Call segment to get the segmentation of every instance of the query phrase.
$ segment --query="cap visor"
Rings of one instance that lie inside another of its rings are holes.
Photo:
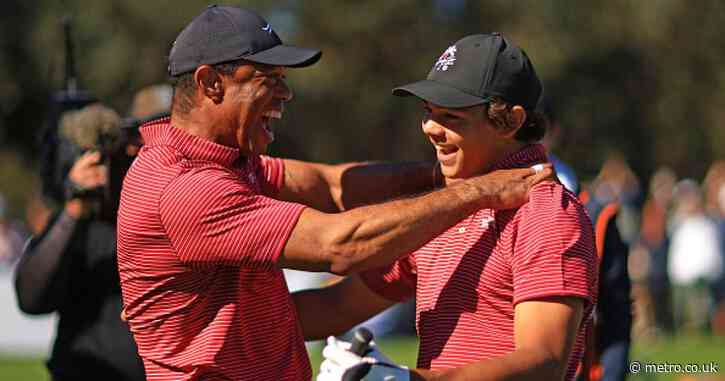
[[[304,67],[309,66],[317,62],[320,58],[322,53],[318,50],[284,45],[278,45],[269,49],[250,55],[243,57],[246,60],[254,62],[276,66],[295,67]]]
[[[429,80],[421,81],[398,87],[393,89],[393,95],[400,96],[410,96],[412,95],[439,106],[450,108],[463,108],[485,103],[488,101],[487,99],[471,95],[448,85],[443,84]]]

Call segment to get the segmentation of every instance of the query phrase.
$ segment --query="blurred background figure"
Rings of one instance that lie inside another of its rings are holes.
[[[54,345],[47,365],[53,381],[96,377],[111,380],[145,380],[144,370],[132,337],[125,322],[120,318],[122,306],[116,260],[116,212],[123,177],[143,143],[137,129],[144,122],[169,114],[172,91],[170,85],[162,84],[143,88],[135,95],[128,117],[122,120],[113,110],[99,104],[92,104],[79,111],[67,111],[61,115],[56,142],[61,146],[54,150],[58,157],[45,163],[44,173],[53,174],[44,178],[45,199],[39,196],[33,197],[27,208],[28,223],[34,235],[16,271],[16,291],[20,310],[30,314],[58,313],[59,317]],[[47,205],[59,205],[61,210],[54,210]],[[59,172],[65,180],[55,181]],[[63,195],[62,200],[52,195]]]
[[[717,225],[721,247],[720,251],[722,262],[725,267],[725,161],[716,161],[711,166],[704,180],[705,200],[706,210],[708,214]],[[713,290],[713,299],[715,304],[714,311],[711,323],[711,328],[714,333],[725,337],[725,270],[724,268],[719,279],[715,284]]]
[[[129,115],[141,124],[148,121],[169,115],[173,94],[173,88],[168,84],[155,84],[143,88],[136,93],[133,99]]]
[[[613,153],[608,156],[597,176],[590,187],[589,196],[601,204],[606,204],[610,202],[617,202],[620,206],[617,219],[617,225],[623,240],[628,244],[632,243],[637,237],[639,230],[639,215],[642,203],[642,196],[639,178],[634,172],[621,153]]]
[[[717,224],[705,212],[703,196],[700,187],[694,180],[686,179],[679,182],[675,189],[675,210],[671,221],[672,227],[672,239],[668,254],[668,271],[673,287],[673,307],[675,328],[679,330],[701,330],[706,331],[709,327],[709,319],[714,308],[713,290],[721,279],[723,272],[723,264],[721,250],[721,243]]]
[[[667,167],[661,167],[654,174],[650,180],[649,193],[642,209],[639,238],[632,248],[629,263],[630,272],[633,282],[633,297],[635,304],[635,329],[638,335],[647,336],[656,336],[662,334],[671,334],[673,330],[671,299],[671,288],[667,268],[670,237],[668,225],[675,185],[677,180],[673,171]]]
[[[628,371],[632,320],[631,283],[628,271],[628,261],[629,247],[620,234],[618,226],[618,216],[621,208],[616,194],[607,198],[599,197],[591,197],[589,192],[585,190],[580,197],[586,208],[594,228],[599,271],[598,284],[598,297],[593,326],[587,336],[587,348],[578,379],[583,380],[621,381],[625,379]]]
[[[120,318],[122,306],[116,260],[115,218],[122,179],[133,158],[126,155],[126,145],[122,138],[121,119],[114,111],[98,103],[94,103],[79,110],[67,111],[62,114],[59,125],[60,144],[67,144],[57,152],[65,152],[68,156],[59,156],[57,162],[47,164],[70,168],[66,174],[62,192],[49,192],[65,195],[64,200],[54,200],[63,207],[54,213],[44,231],[32,238],[16,270],[16,291],[20,309],[27,314],[43,314],[57,312],[59,317],[54,345],[47,366],[53,380],[69,380],[95,378],[110,380],[145,380],[143,367],[127,325]]]

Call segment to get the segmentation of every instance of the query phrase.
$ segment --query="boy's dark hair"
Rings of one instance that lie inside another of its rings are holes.
[[[544,137],[546,130],[546,124],[541,113],[533,110],[526,110],[526,118],[524,123],[515,135],[515,139],[522,142],[531,143],[539,141]],[[509,103],[499,98],[494,98],[494,100],[485,106],[484,111],[487,118],[492,121],[495,127],[501,129],[510,129],[514,128],[514,123],[511,112],[513,106]]]

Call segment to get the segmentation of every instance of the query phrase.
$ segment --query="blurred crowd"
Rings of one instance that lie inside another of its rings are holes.
[[[701,182],[691,178],[678,179],[674,172],[666,167],[659,168],[650,179],[648,188],[644,190],[640,181],[621,158],[613,158],[606,163],[592,187],[598,197],[618,198],[626,211],[619,217],[623,235],[630,245],[629,268],[633,287],[632,294],[635,309],[633,331],[635,335],[650,336],[691,331],[710,332],[725,336],[725,162],[717,161],[712,164]]]

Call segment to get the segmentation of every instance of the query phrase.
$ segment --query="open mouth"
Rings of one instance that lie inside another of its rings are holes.
[[[262,126],[267,135],[270,142],[274,140],[274,133],[271,128],[272,120],[278,120],[282,118],[282,112],[278,110],[270,110],[263,113],[262,118]]]
[[[455,146],[436,146],[437,159],[441,164],[446,165],[450,165],[455,163],[456,154],[459,150],[459,147]]]

